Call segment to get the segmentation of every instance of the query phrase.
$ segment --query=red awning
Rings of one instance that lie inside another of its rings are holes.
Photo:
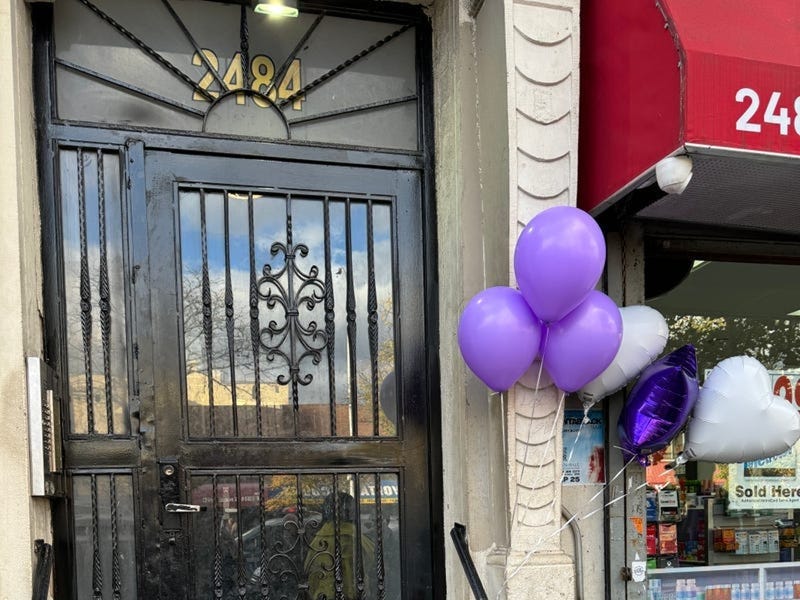
[[[778,195],[800,193],[800,0],[607,0],[582,3],[581,97],[579,171],[579,206],[595,213],[637,188],[652,182],[655,163],[673,154],[691,154],[708,178],[698,182],[698,168],[687,191],[706,196],[719,190],[713,172],[723,169],[727,183],[745,169],[751,177],[754,163],[769,165],[771,186],[779,185]]]

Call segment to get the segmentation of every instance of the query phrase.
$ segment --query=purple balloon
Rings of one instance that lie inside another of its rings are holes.
[[[525,373],[538,353],[541,336],[541,324],[518,291],[507,287],[493,287],[480,292],[468,303],[461,316],[458,331],[458,340],[462,355],[469,368],[490,388],[495,391],[507,390]]]
[[[648,455],[667,446],[685,424],[697,400],[699,389],[695,348],[691,345],[685,345],[655,362],[642,372],[640,378],[632,390],[621,412],[618,423],[618,431],[624,454],[628,457],[636,457],[644,466]]]
[[[519,289],[539,319],[546,323],[558,321],[578,306],[594,288],[603,270],[606,256],[606,247],[601,229],[592,217],[580,209],[567,206],[557,206],[541,212],[530,221],[521,234],[516,245],[514,259],[514,268]]]
[[[543,364],[558,388],[566,392],[576,392],[599,375],[611,364],[619,349],[622,337],[622,318],[618,307],[608,296],[593,289],[579,306],[560,320],[548,326],[542,350]]]

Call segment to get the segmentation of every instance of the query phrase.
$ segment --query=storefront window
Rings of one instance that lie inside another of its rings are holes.
[[[795,523],[800,521],[800,443],[784,454],[749,463],[725,464],[697,461],[671,469],[667,468],[682,449],[683,439],[680,435],[667,449],[650,457],[653,464],[647,469],[647,535],[651,598],[703,598],[707,600],[800,598],[800,560]],[[773,393],[798,407],[800,391],[800,296],[795,292],[800,266],[704,261],[695,261],[688,277],[674,289],[648,303],[662,313],[670,325],[670,338],[666,353],[689,343],[696,347],[699,384],[720,361],[733,356],[746,355],[759,360],[771,375]]]

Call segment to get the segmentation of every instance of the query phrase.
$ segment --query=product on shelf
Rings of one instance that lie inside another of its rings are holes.
[[[678,550],[677,543],[677,529],[675,524],[671,523],[660,523],[658,526],[658,552],[662,555],[667,555],[676,554]]]
[[[649,521],[654,522],[658,520],[657,495],[656,490],[652,489],[648,489],[645,494],[646,508],[646,520]]]
[[[676,521],[680,520],[680,516],[678,496],[678,489],[664,488],[658,492],[657,498],[658,506],[658,521]]]
[[[646,530],[646,541],[647,555],[652,556],[658,554],[658,547],[657,524],[653,523],[648,523]]]

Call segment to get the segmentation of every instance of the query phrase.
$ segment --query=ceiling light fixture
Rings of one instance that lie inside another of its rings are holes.
[[[254,8],[254,12],[275,17],[298,17],[299,13],[297,0],[257,0]]]

